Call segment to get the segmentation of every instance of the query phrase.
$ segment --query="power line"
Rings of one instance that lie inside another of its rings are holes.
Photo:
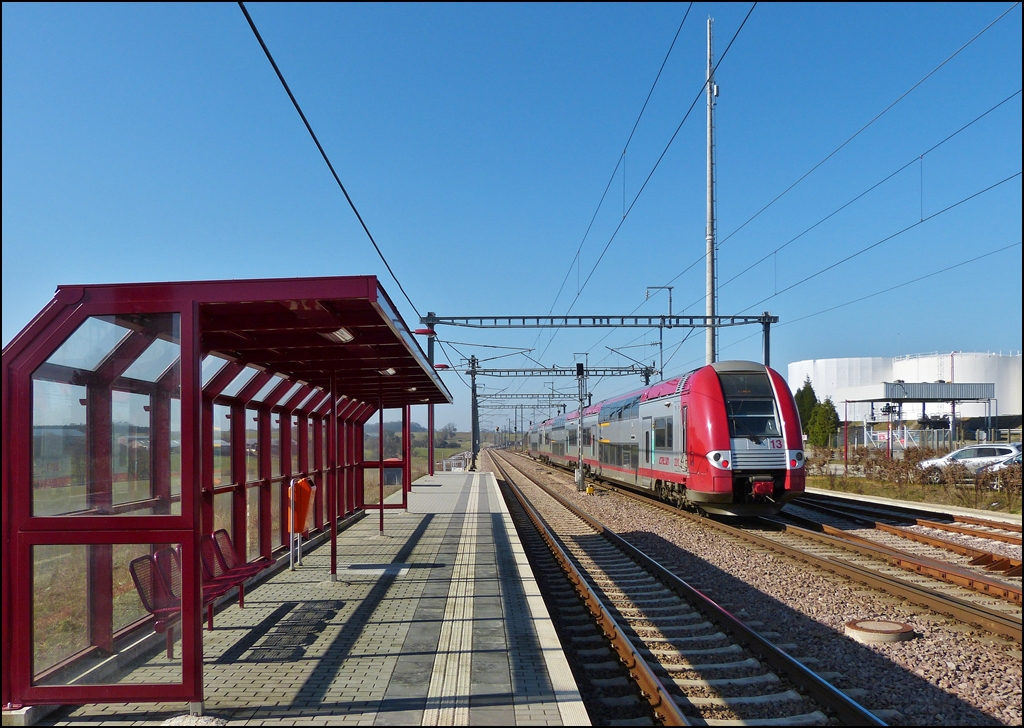
[[[574,267],[579,261],[583,245],[588,237],[598,214],[603,205],[611,185],[624,161],[624,157],[660,77],[688,16],[693,3],[691,1],[672,41],[659,70],[631,131],[603,192],[582,239],[562,281],[549,309],[549,313],[553,312],[556,304]],[[553,332],[540,356],[543,357],[558,332]],[[536,347],[544,333],[539,331],[533,346]]]
[[[777,324],[776,328],[788,325],[851,305],[936,276],[1008,250],[1014,247],[1022,245],[1021,241],[1016,242],[922,276],[895,285],[838,305],[834,306],[794,319]],[[758,335],[754,333],[732,342],[722,347],[724,349],[730,348],[740,344]],[[687,365],[701,361],[703,356],[688,361]]]
[[[869,299],[941,274],[1008,250],[1014,247],[1021,246],[1023,242],[1019,241],[936,271],[890,287],[835,306],[776,325],[782,326],[791,324]]]
[[[458,368],[455,366],[447,352],[444,345],[439,340],[438,344],[441,351],[449,365],[450,369],[456,372],[457,375],[462,382],[464,386],[469,387],[467,383]]]
[[[622,219],[618,224],[573,301],[570,305],[568,310],[570,311],[593,275],[616,236],[624,223],[626,218],[633,208],[677,136],[679,132],[695,106],[703,94],[708,82],[706,80],[697,94],[677,128],[671,137],[624,214]],[[734,42],[743,28],[757,4],[755,1],[712,70],[711,79],[720,65],[724,60]]]
[[[674,132],[670,138],[627,209],[625,210],[623,215],[590,272],[567,309],[567,313],[571,310],[586,287],[609,248],[655,172],[697,103],[703,94],[708,82],[705,81]],[[715,65],[712,71],[712,77],[727,55],[731,47],[742,30],[757,4],[754,2]],[[549,340],[540,356],[543,357],[557,333],[556,331]]]
[[[743,309],[745,311],[754,308],[775,297],[809,281],[838,266],[851,260],[876,247],[965,203],[998,187],[1007,182],[1020,176],[1021,172],[1019,171],[936,212],[898,231],[887,236],[836,262],[831,264],[804,278]]]
[[[719,247],[754,220],[852,141],[950,61],[970,45],[989,29],[1004,17],[1020,3],[1016,2],[1009,8],[944,60],[852,135],[794,182],[737,228],[719,242]]]
[[[549,312],[553,311],[556,303],[573,269],[580,256],[582,248],[601,208],[612,183],[620,167],[623,163],[623,159],[665,66],[691,9],[693,3],[691,2],[688,7],[667,52],[626,142],[606,186],[574,257],[570,263],[566,274],[551,306]]]
[[[243,2],[239,0],[238,4],[255,36],[272,66],[286,92],[334,178],[363,229],[389,273],[418,317],[420,313],[400,282],[389,264],[339,177],[284,77],[246,8]]]
[[[457,342],[446,340],[442,340],[450,345],[470,346],[486,348],[505,349],[514,349],[518,351],[523,350],[523,347],[516,347],[493,345],[489,345],[477,343],[461,342]],[[439,337],[436,341],[440,342],[442,341]]]
[[[719,286],[719,290],[724,287],[782,250],[880,186],[921,159],[949,141],[1006,103],[1022,93],[1021,88],[1013,93],[938,142],[897,169],[869,187],[804,230],[800,233],[747,267]],[[670,284],[707,256],[701,256],[700,258],[668,282]],[[703,295],[682,310],[695,305],[704,299]]]

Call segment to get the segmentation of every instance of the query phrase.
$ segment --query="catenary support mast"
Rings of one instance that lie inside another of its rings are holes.
[[[706,315],[710,318],[706,330],[706,364],[713,364],[717,359],[717,332],[713,324],[716,313],[716,264],[715,255],[716,239],[714,164],[714,112],[715,98],[718,92],[713,75],[713,50],[712,46],[713,20],[709,17],[707,27],[707,204],[706,241]]]

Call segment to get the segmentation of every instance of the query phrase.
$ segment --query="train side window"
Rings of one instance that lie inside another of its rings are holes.
[[[656,418],[654,422],[655,440],[655,449],[662,450],[671,450],[673,446],[673,424],[672,417]]]
[[[682,456],[685,457],[687,448],[686,440],[687,434],[687,407],[683,405],[681,412],[680,442],[679,449]]]

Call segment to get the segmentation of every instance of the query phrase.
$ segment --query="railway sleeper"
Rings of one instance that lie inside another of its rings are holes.
[[[655,619],[649,619],[645,616],[625,616],[623,617],[629,625],[635,630],[660,630],[664,624],[671,630],[673,626],[672,623],[681,622],[693,622],[694,619],[702,619],[704,615],[695,610],[689,611],[684,614],[671,614],[664,616],[660,616]],[[637,625],[636,622],[654,622],[654,625]]]
[[[699,623],[688,625],[680,625],[661,627],[647,627],[633,628],[636,629],[655,630],[665,635],[669,635],[673,633],[690,633],[702,630],[716,629],[710,622],[705,621]],[[643,640],[649,642],[660,642],[671,641],[673,637],[667,636],[663,638],[655,637],[642,637]]]
[[[731,644],[723,647],[688,649],[653,649],[639,646],[638,651],[655,656],[664,657],[672,656],[682,658],[682,657],[715,656],[719,655],[743,653],[743,649],[738,644]]]
[[[802,696],[794,690],[787,690],[783,692],[764,695],[729,697],[688,697],[684,699],[696,707],[715,707],[733,709],[737,707],[766,705],[787,702],[795,702],[805,700]]]
[[[668,597],[631,599],[627,598],[619,600],[628,602],[638,609],[644,609],[650,606],[674,604],[681,604],[683,603],[678,596],[673,595]]]
[[[696,687],[715,688],[729,686],[745,686],[771,684],[778,684],[780,681],[779,677],[773,673],[763,673],[765,674],[746,677],[709,679],[698,679],[670,678],[673,683],[680,687]]]
[[[697,663],[680,664],[674,663],[658,663],[660,667],[668,673],[677,672],[701,672],[713,670],[728,670],[751,669],[758,669],[762,667],[761,663],[755,658],[747,658],[747,659],[730,662],[701,664]]]
[[[663,588],[661,582],[650,576],[642,576],[630,578],[612,578],[602,575],[589,576],[589,580],[598,585],[607,584],[634,585],[655,585]]]
[[[693,644],[702,642],[723,641],[727,640],[726,635],[720,631],[704,635],[671,638],[652,640],[650,641],[655,644]]]

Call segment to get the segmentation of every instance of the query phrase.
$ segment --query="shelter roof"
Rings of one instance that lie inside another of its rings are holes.
[[[864,386],[847,388],[844,401],[851,402],[922,402],[984,401],[995,398],[995,385],[991,383],[910,382],[895,381],[897,382],[882,382]]]
[[[385,408],[424,403],[450,403],[452,398],[375,276],[330,277],[60,286],[50,306],[111,302],[119,304],[164,302],[180,311],[195,306],[198,313],[201,354],[214,355],[329,390],[333,371],[337,376],[337,394],[376,405],[381,400]],[[18,348],[18,339],[30,332],[32,323],[6,349]]]

